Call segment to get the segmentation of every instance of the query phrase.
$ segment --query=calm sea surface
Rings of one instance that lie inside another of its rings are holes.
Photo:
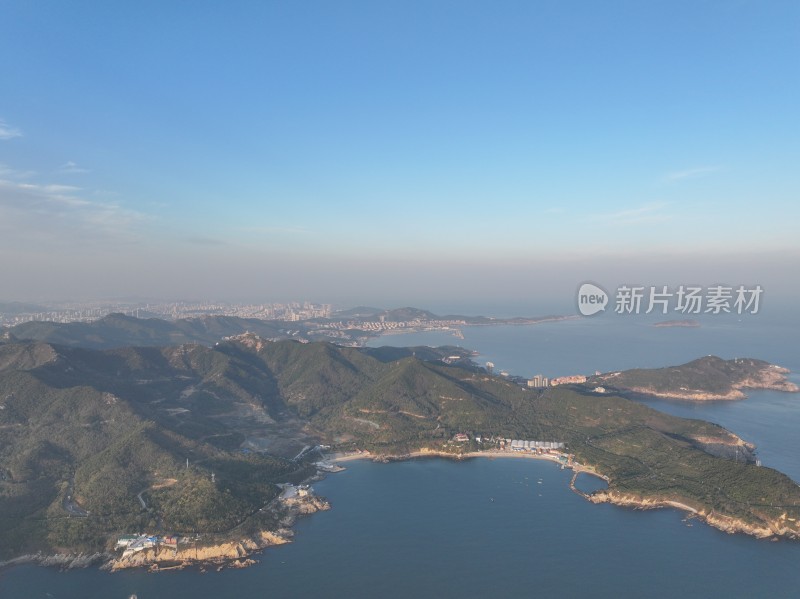
[[[496,370],[529,377],[539,373],[549,377],[637,368],[649,368],[681,364],[712,353],[723,358],[748,357],[763,359],[792,369],[789,379],[800,385],[800,322],[795,315],[769,320],[759,317],[737,318],[707,316],[698,328],[656,328],[651,325],[658,319],[609,315],[590,319],[574,320],[528,326],[465,327],[463,340],[443,332],[428,332],[386,336],[372,341],[371,345],[459,345],[481,352],[475,359],[480,365],[491,360]],[[652,407],[682,417],[701,419],[718,423],[758,446],[758,454],[764,464],[780,470],[800,482],[800,395],[766,391],[751,391],[747,400],[735,402],[672,402],[656,400],[645,402]]]
[[[107,574],[94,569],[64,572],[24,565],[0,571],[0,598],[126,598],[134,592],[139,598],[340,597],[475,597],[479,596],[644,597],[800,597],[800,543],[760,541],[742,536],[730,536],[696,522],[686,522],[677,510],[639,512],[606,505],[594,506],[568,490],[569,472],[542,461],[515,459],[478,459],[457,463],[437,459],[388,464],[349,462],[346,470],[314,485],[318,492],[328,497],[334,509],[300,520],[294,544],[266,550],[257,566],[241,571]],[[779,321],[709,319],[698,329],[656,329],[640,319],[602,318],[520,327],[476,327],[464,329],[464,341],[443,333],[421,333],[380,338],[373,345],[458,344],[481,351],[480,362],[490,361],[513,374],[551,376],[681,363],[711,353],[728,358],[747,356],[768,359],[800,372],[800,353],[796,348],[797,325]],[[763,464],[780,469],[800,481],[800,396],[754,391],[746,401],[695,404],[655,401],[648,405],[677,415],[715,421],[758,445]]]

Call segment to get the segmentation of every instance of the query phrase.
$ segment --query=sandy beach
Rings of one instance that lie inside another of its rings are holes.
[[[562,464],[556,455],[548,454],[537,454],[533,453],[495,450],[477,451],[456,454],[434,450],[421,449],[404,455],[396,456],[386,456],[373,454],[369,452],[351,453],[339,453],[326,456],[325,461],[335,463],[364,459],[378,459],[399,460],[427,457],[440,457],[450,459],[485,458],[518,459],[531,459],[548,461],[557,464]],[[575,463],[570,468],[577,473],[585,473],[608,481],[607,477],[597,472],[592,468]]]

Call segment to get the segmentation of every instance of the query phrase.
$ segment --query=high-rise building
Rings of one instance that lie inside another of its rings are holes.
[[[540,374],[537,374],[531,379],[527,383],[528,387],[535,388],[540,388],[549,386],[549,382],[548,378]]]

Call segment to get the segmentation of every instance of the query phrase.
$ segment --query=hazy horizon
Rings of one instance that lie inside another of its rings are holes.
[[[569,306],[578,283],[591,279],[606,285],[761,284],[767,297],[789,304],[800,288],[789,275],[800,260],[798,240],[800,123],[796,117],[799,4],[786,2],[557,3],[537,2],[234,3],[224,7],[151,3],[128,5],[14,2],[3,5],[6,28],[0,42],[4,86],[0,107],[0,299],[21,300],[141,297],[268,301],[303,298],[347,305],[377,303],[384,306],[510,303]]]

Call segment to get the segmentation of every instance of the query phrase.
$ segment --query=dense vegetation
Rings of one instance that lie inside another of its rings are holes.
[[[623,391],[635,389],[647,389],[659,394],[679,396],[686,393],[703,393],[713,395],[725,395],[740,386],[747,386],[746,381],[758,380],[764,370],[771,368],[768,362],[748,358],[725,360],[715,356],[707,356],[682,365],[653,369],[634,369],[622,372],[599,375],[590,379],[589,383],[600,384],[616,390]]]
[[[301,460],[291,460],[305,446],[324,441],[338,448],[360,447],[384,454],[399,454],[424,447],[458,449],[447,442],[455,432],[565,442],[578,459],[609,475],[612,489],[640,496],[673,499],[754,522],[787,514],[800,519],[800,495],[796,484],[780,473],[753,465],[749,448],[727,431],[709,423],[672,417],[620,397],[588,393],[578,387],[531,391],[475,368],[447,365],[438,359],[444,353],[420,348],[384,350],[345,348],[325,343],[267,342],[251,334],[209,348],[197,345],[95,351],[31,342],[0,342],[0,558],[37,550],[92,550],[102,548],[115,533],[151,530],[224,533],[240,527],[266,526],[259,509],[278,494],[277,482],[302,479],[313,470]]]
[[[107,349],[131,346],[166,346],[187,343],[213,344],[224,336],[236,335],[251,331],[268,338],[283,338],[288,337],[284,322],[222,316],[211,316],[168,321],[156,318],[140,319],[116,313],[95,321],[67,323],[33,321],[14,326],[8,331],[14,339],[40,341],[68,346],[96,349]]]

